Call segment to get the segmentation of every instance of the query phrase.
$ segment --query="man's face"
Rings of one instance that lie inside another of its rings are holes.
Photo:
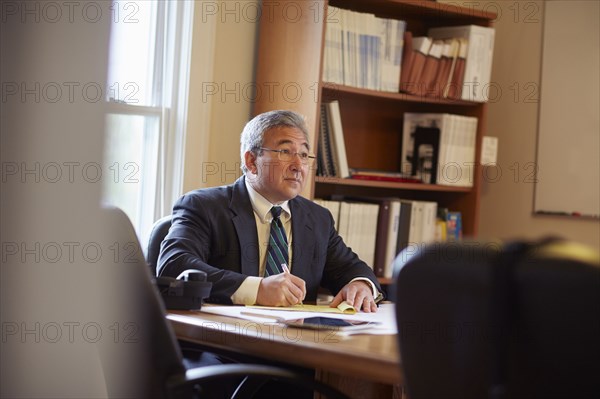
[[[246,165],[249,171],[246,176],[252,187],[269,201],[274,204],[289,200],[299,195],[304,186],[309,165],[303,164],[299,156],[294,155],[290,161],[281,161],[277,152],[262,150],[257,157],[250,152],[246,152],[245,157]],[[278,127],[266,131],[264,137],[263,148],[274,150],[286,150],[293,154],[309,152],[308,144],[302,131],[296,128],[288,127]]]

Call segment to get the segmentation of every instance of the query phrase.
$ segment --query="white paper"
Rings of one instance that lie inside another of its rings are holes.
[[[484,136],[483,138],[481,152],[481,165],[495,165],[497,162],[498,138],[490,136]]]
[[[370,329],[340,333],[336,334],[343,335],[368,334],[376,334],[380,335],[397,333],[397,328],[395,314],[395,305],[390,303],[380,305],[376,313],[369,313],[359,312],[353,315],[332,313],[310,312],[275,310],[254,308],[250,308],[243,306],[223,306],[203,305],[202,309],[198,313],[208,313],[237,318],[248,320],[261,323],[274,322],[319,316],[332,318],[376,322],[380,324]]]

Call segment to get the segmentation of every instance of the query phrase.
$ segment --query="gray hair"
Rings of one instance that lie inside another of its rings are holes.
[[[304,117],[296,112],[287,110],[275,110],[260,114],[255,117],[246,124],[241,134],[240,144],[241,166],[242,171],[246,174],[247,170],[245,163],[245,153],[248,151],[258,154],[263,145],[265,132],[273,128],[280,127],[290,127],[299,129],[305,136],[307,143],[309,142],[308,131]]]

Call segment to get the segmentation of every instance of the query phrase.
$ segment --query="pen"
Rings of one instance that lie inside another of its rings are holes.
[[[284,273],[291,274],[289,269],[286,263],[282,263],[281,266],[282,269]],[[303,304],[302,300],[300,300],[299,305],[303,306]]]

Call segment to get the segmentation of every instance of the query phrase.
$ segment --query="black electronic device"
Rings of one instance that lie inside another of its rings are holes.
[[[205,298],[209,297],[212,286],[212,283],[206,281],[207,278],[206,273],[199,271],[193,271],[182,275],[178,278],[168,277],[156,277],[156,285],[160,293],[166,308],[172,310],[196,310],[201,309],[202,303]]]
[[[285,320],[281,322],[289,326],[312,329],[323,330],[350,331],[362,330],[377,326],[381,323],[375,322],[347,319],[342,319],[318,316],[319,317],[312,317],[290,320]]]

